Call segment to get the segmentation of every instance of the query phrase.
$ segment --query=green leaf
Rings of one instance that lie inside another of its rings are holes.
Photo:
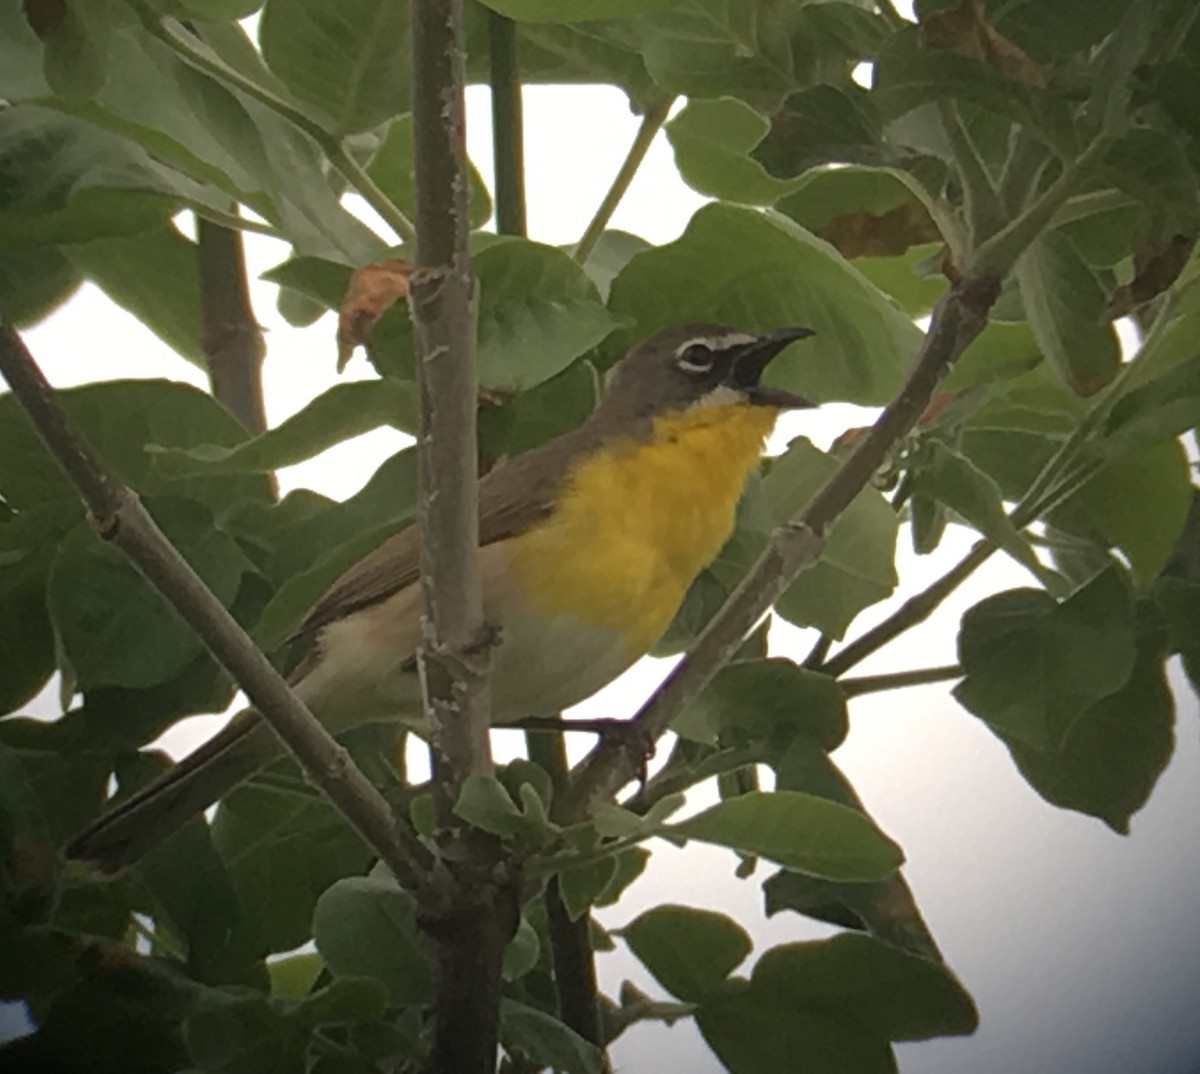
[[[898,868],[904,859],[900,849],[861,813],[822,798],[798,792],[753,792],[721,803],[685,821],[660,829],[666,834],[718,844],[742,852],[758,855],[802,872],[833,879],[852,880],[877,880]]]
[[[213,1074],[248,1074],[268,1067],[283,1074],[300,1074],[304,1071],[308,1035],[302,1026],[287,1019],[281,1002],[250,992],[234,992],[215,990],[209,994],[184,1023],[183,1032],[189,1055],[199,1068]]]
[[[318,977],[325,968],[324,960],[316,952],[305,952],[270,961],[267,966],[270,977],[271,995],[279,997],[300,1000],[310,993]]]
[[[173,476],[197,473],[264,473],[301,462],[339,443],[382,426],[390,426],[407,430],[415,427],[415,384],[385,378],[381,380],[336,384],[280,425],[233,448],[208,443],[184,449],[178,448],[155,451],[159,471]]]
[[[828,940],[784,945],[766,952],[755,966],[751,987],[757,994],[786,996],[793,1003],[831,1003],[836,1008],[844,1004],[865,1027],[892,1041],[924,1040],[935,1036],[972,1034],[979,1018],[970,997],[946,967],[896,950],[867,936],[843,935]]]
[[[621,930],[620,934],[632,951],[664,988],[683,1002],[698,1003],[719,990],[727,978],[750,954],[753,944],[747,932],[731,918],[715,912],[670,904],[662,904],[641,914]]]
[[[735,745],[744,740],[754,741],[780,735],[789,738],[796,734],[807,735],[832,750],[844,739],[849,727],[845,699],[838,684],[827,676],[807,670],[783,657],[732,663],[721,670],[706,689],[671,726],[681,736],[701,742]]]
[[[106,81],[109,61],[108,50],[111,14],[109,0],[90,0],[86,3],[63,4],[60,17],[42,37],[44,48],[44,68],[46,79],[54,93],[69,104],[78,104],[95,95]]]
[[[89,526],[82,523],[60,543],[47,583],[48,610],[63,652],[83,688],[102,686],[147,687],[176,675],[205,650],[192,629],[120,551],[99,539]],[[173,498],[150,501],[147,506],[159,526],[222,603],[231,604],[250,565],[236,543],[215,525],[207,507],[194,501]]]
[[[982,385],[1008,381],[1025,373],[1038,364],[1041,359],[1037,341],[1029,324],[1025,322],[1013,323],[990,322],[968,347],[942,382],[941,389],[951,393]]]
[[[367,170],[369,176],[390,200],[411,219],[415,217],[415,189],[413,173],[413,123],[411,114],[404,114],[396,118],[388,127],[387,134],[372,158]],[[468,214],[471,227],[478,228],[486,224],[492,214],[491,199],[485,183],[473,164],[468,160]]]
[[[749,155],[770,128],[770,124],[755,110],[734,98],[721,98],[714,100],[691,100],[683,110],[666,124],[665,131],[674,151],[676,164],[684,180],[695,190],[705,195],[741,203],[765,205],[773,203],[793,189],[794,184],[781,181],[768,174],[760,163]]]
[[[567,7],[557,0],[482,0],[485,6],[510,19],[540,22],[569,22],[615,18],[626,18],[676,4],[679,0],[575,0]]]
[[[915,487],[922,493],[943,504],[1026,567],[1040,580],[1054,582],[1054,575],[1041,565],[1027,538],[1018,531],[1006,513],[999,489],[995,482],[969,460],[936,438],[924,437],[911,462]]]
[[[301,252],[353,264],[363,264],[380,255],[385,244],[343,207],[327,173],[327,162],[315,142],[272,109],[226,88],[224,84],[181,58],[172,46],[147,32],[139,23],[114,28],[110,77],[89,108],[89,117],[96,123],[123,133],[129,132],[153,159],[201,181],[192,183],[187,199],[227,213],[230,198],[238,199],[280,230]],[[286,90],[274,80],[240,27],[226,23],[195,23],[189,30],[169,19],[161,24],[162,33],[179,41],[179,47],[203,53],[210,62],[228,67],[286,97]]]
[[[244,914],[238,928],[264,953],[289,951],[308,941],[313,935],[313,913],[318,899],[334,882],[367,869],[372,853],[337,810],[305,782],[292,761],[280,761],[249,780],[221,801],[212,824],[212,838],[234,884]]]
[[[918,27],[913,26],[892,34],[880,51],[875,71],[875,83],[870,95],[882,113],[893,121],[924,105],[948,99],[971,103],[1031,130],[1060,153],[1075,154],[1078,138],[1066,97],[1007,76],[984,60],[954,51],[925,47]]]
[[[1106,543],[1120,548],[1128,559],[1136,584],[1143,589],[1151,583],[1167,560],[1186,519],[1192,496],[1191,472],[1183,446],[1177,441],[1167,441],[1132,451],[1108,464],[1053,516],[1055,522],[1073,529],[1082,521],[1084,530],[1098,531]]]
[[[339,976],[364,976],[384,981],[394,1004],[414,1004],[427,1002],[431,993],[431,975],[415,916],[416,905],[412,897],[388,877],[348,877],[332,885],[317,901],[313,922],[313,933],[318,950],[332,971]]]
[[[1165,670],[1166,647],[1163,634],[1151,630],[1139,641],[1136,665],[1124,686],[1074,716],[1057,748],[1039,750],[1020,740],[1006,740],[1020,772],[1041,796],[1055,805],[1096,816],[1119,834],[1128,834],[1130,817],[1145,804],[1174,749],[1173,723],[1174,703]]]
[[[503,998],[500,1004],[500,1039],[506,1050],[529,1057],[539,1068],[548,1068],[568,1074],[602,1074],[607,1065],[599,1048],[582,1037],[557,1019],[533,1007]]]
[[[67,301],[82,282],[79,273],[57,247],[11,248],[0,250],[0,306],[9,322],[19,329],[35,324]]]
[[[159,223],[170,208],[171,200],[193,191],[193,184],[150,158],[140,146],[79,119],[35,105],[20,105],[0,110],[0,182],[6,194],[0,213],[0,241],[3,245],[80,242],[103,237],[135,234]]]
[[[109,381],[61,392],[57,394],[73,423],[118,478],[143,494],[176,496],[196,500],[218,513],[240,500],[270,500],[270,486],[263,476],[198,476],[173,479],[158,475],[144,446],[154,443],[170,447],[190,447],[199,443],[234,444],[245,438],[245,429],[209,395],[189,386],[167,380]],[[78,502],[78,496],[43,445],[11,394],[0,396],[0,494],[17,510],[57,501]]]
[[[1194,354],[1167,369],[1158,377],[1146,381],[1119,396],[1114,402],[1104,424],[1104,450],[1119,454],[1131,448],[1173,439],[1200,425],[1200,345]]]
[[[574,868],[565,869],[557,875],[560,898],[570,920],[577,921],[595,902],[599,896],[613,880],[617,867],[616,855],[602,858]]]
[[[893,560],[899,523],[895,512],[878,491],[865,487],[831,527],[821,559],[805,570],[775,605],[778,612],[794,624],[814,626],[839,639],[856,614],[864,608],[887,597],[898,583]],[[837,468],[836,460],[818,451],[806,438],[796,438],[783,456],[775,460],[763,483],[772,518],[780,523],[804,506]]]
[[[482,830],[501,837],[511,837],[517,833],[521,820],[520,811],[501,782],[492,775],[472,774],[464,781],[454,808],[455,814],[469,824]]]
[[[1025,307],[1035,336],[1046,360],[1067,386],[1078,395],[1090,396],[1109,383],[1117,373],[1121,360],[1117,338],[1105,315],[1107,297],[1096,276],[1067,238],[1058,232],[1049,232],[1042,235],[1028,248],[1017,264],[1016,273]]]
[[[1041,590],[1015,589],[984,599],[963,616],[957,650],[967,677],[953,691],[957,699],[1007,741],[1020,741],[1037,750],[1057,750],[1075,719],[1092,705],[1122,687],[1133,670],[1136,653],[1132,606],[1125,586],[1117,571],[1106,571],[1061,604]]]
[[[132,236],[100,239],[65,247],[66,257],[83,275],[98,284],[108,297],[130,312],[178,354],[201,369],[207,369],[207,358],[201,345],[201,299],[196,262],[197,244],[181,235],[169,221]]]
[[[555,248],[518,239],[508,238],[492,243],[474,255],[472,265],[480,281],[476,366],[479,383],[495,390],[518,391],[537,385],[565,369],[573,360],[599,344],[623,322],[601,305],[595,286],[569,255]]]
[[[43,47],[27,19],[24,5],[7,4],[0,6],[0,97],[12,104],[50,95],[50,90],[43,73]]]
[[[637,329],[614,337],[605,349],[615,356],[637,338],[660,328],[688,320],[726,322],[748,331],[801,323],[815,329],[816,339],[802,348],[791,348],[772,363],[768,380],[821,401],[839,399],[868,405],[884,403],[899,385],[920,340],[920,331],[855,269],[827,246],[783,216],[715,203],[698,211],[680,240],[635,256],[613,283],[609,308],[634,319]]]
[[[780,180],[787,180],[802,176],[811,169],[827,164],[855,164],[880,167],[901,163],[898,153],[883,142],[882,120],[874,104],[874,96],[856,86],[819,85],[791,93],[774,114],[770,132],[755,148],[752,155],[770,175]]]
[[[537,965],[541,954],[541,943],[537,931],[526,918],[521,917],[516,931],[505,950],[502,973],[505,981],[516,981],[533,971]]]
[[[265,61],[275,75],[300,99],[316,106],[331,119],[334,132],[344,134],[367,129],[407,111],[410,99],[409,40],[408,13],[404,5],[388,0],[346,0],[333,6],[320,0],[266,0],[259,25],[259,39]]]
[[[773,0],[750,7],[738,0],[693,0],[657,17],[651,16],[642,22],[642,52],[647,69],[660,87],[669,92],[698,98],[737,97],[766,112],[774,110],[783,96],[794,87],[844,79],[846,70],[860,60],[870,59],[886,31],[886,23],[878,15],[854,3],[796,4]]]

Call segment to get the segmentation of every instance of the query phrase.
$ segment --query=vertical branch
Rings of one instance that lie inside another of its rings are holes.
[[[459,784],[470,774],[491,771],[484,673],[482,669],[482,612],[478,565],[477,458],[475,408],[473,279],[467,244],[468,228],[461,0],[414,0],[412,7],[413,87],[417,232],[416,265],[409,290],[417,356],[416,367],[420,412],[419,447],[420,521],[422,536],[422,577],[426,617],[422,667],[443,801],[453,804]]]
[[[517,58],[515,22],[489,9],[488,18],[490,81],[492,109],[497,230],[502,234],[525,236],[526,232],[526,215],[524,181],[522,97]]]
[[[416,209],[416,265],[410,288],[420,412],[419,447],[420,514],[425,621],[420,664],[429,721],[439,848],[450,908],[422,922],[435,947],[435,976],[430,1071],[439,1074],[494,1074],[497,1058],[502,957],[518,920],[517,883],[497,841],[462,824],[452,810],[466,778],[491,773],[486,665],[487,645],[483,623],[478,560],[477,460],[473,355],[475,335],[474,284],[469,258],[461,0],[411,0]]]
[[[266,430],[266,422],[261,373],[265,350],[261,329],[254,316],[250,299],[242,239],[238,231],[197,216],[197,261],[202,315],[200,345],[207,358],[213,396],[254,436]]]

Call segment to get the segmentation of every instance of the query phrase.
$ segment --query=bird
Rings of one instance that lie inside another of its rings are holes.
[[[737,503],[781,411],[816,406],[806,397],[760,382],[767,365],[789,345],[814,333],[799,325],[752,333],[713,323],[685,323],[662,329],[633,345],[614,367],[601,401],[581,425],[499,464],[479,481],[479,563],[484,620],[493,636],[490,688],[493,724],[556,713],[591,696],[650,650],[668,627],[693,581],[716,556],[733,530]],[[360,723],[419,716],[421,701],[414,657],[421,640],[420,531],[413,524],[390,537],[340,576],[310,610],[296,633],[306,651],[288,678],[297,695],[334,735]],[[67,857],[84,861],[101,874],[117,875],[284,750],[259,713],[247,708],[205,744],[93,821],[66,846]]]

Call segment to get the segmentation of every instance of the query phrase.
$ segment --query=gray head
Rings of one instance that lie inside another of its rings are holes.
[[[816,405],[798,394],[762,385],[759,380],[770,361],[792,342],[814,334],[806,327],[788,327],[761,333],[747,333],[728,326],[699,322],[673,326],[656,332],[633,346],[613,371],[607,391],[594,416],[609,418],[647,417],[697,406],[742,404],[773,407],[779,409],[812,407]]]

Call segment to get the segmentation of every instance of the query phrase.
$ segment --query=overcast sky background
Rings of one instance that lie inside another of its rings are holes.
[[[948,961],[977,999],[983,1023],[974,1037],[898,1047],[902,1074],[1058,1074],[1196,1074],[1200,1069],[1200,730],[1196,697],[1177,673],[1177,754],[1128,838],[1117,837],[1097,821],[1048,806],[1020,779],[1004,747],[938,685],[854,700],[852,735],[835,756],[877,821],[907,851],[907,877]],[[597,87],[527,89],[525,93],[529,232],[536,240],[566,245],[580,237],[638,126],[619,91]],[[202,384],[200,374],[92,288],[87,287],[26,339],[58,387],[115,377],[169,377]],[[648,872],[602,920],[614,928],[664,899],[732,914],[756,936],[756,954],[776,943],[829,934],[793,914],[764,920],[758,883],[735,880],[733,854],[693,845],[682,851],[662,844]],[[267,334],[266,390],[269,421],[276,425],[336,381],[334,327],[330,316],[303,332],[289,327],[275,312],[273,286],[256,281],[252,297]],[[661,134],[611,224],[659,244],[677,237],[703,199],[683,185]],[[863,674],[953,662],[956,626],[962,611],[995,589],[1030,584],[1021,569],[999,560],[980,572],[929,622],[862,665]],[[382,429],[280,473],[283,489],[306,486],[340,499],[352,494],[406,438]],[[689,1023],[672,1029],[638,1026],[613,1048],[617,1070],[715,1072],[722,1069]],[[608,715],[631,712],[664,674],[666,664],[648,659],[579,710]],[[818,415],[793,416],[772,442],[776,451],[800,430],[824,447],[845,427],[864,423],[852,407],[826,407]],[[970,537],[955,529],[936,558],[917,561],[907,550],[908,531],[902,532],[899,570],[911,592],[966,550]],[[491,174],[487,92],[469,92],[469,147],[485,177]],[[656,995],[662,991],[620,950],[600,959],[603,984],[612,994],[626,976]],[[163,741],[177,755],[216,729],[219,718],[200,717],[177,724]],[[283,244],[250,235],[247,250],[254,276],[284,259]],[[784,624],[771,634],[774,651],[802,657],[812,637]],[[519,742],[512,733],[497,734],[499,757],[509,756]],[[341,378],[374,375],[360,355]],[[56,700],[47,692],[35,709],[53,716]],[[882,613],[872,608],[853,627],[855,635]]]

